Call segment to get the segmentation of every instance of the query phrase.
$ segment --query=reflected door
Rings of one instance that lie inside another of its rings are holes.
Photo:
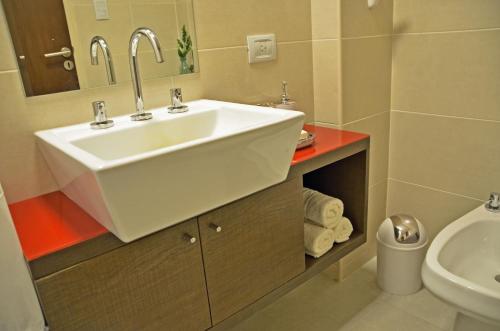
[[[71,44],[62,0],[2,0],[5,11],[27,97],[32,96],[80,89],[73,56]]]

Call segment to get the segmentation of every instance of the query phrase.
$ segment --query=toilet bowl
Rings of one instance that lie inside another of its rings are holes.
[[[482,205],[475,209],[450,224],[439,233],[430,246],[422,267],[422,278],[426,287],[438,297],[456,307],[459,311],[454,330],[500,330],[500,213],[495,213],[488,211]]]

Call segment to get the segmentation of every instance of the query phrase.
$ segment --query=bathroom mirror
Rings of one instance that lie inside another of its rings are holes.
[[[139,63],[143,80],[193,73],[199,71],[192,0],[6,0],[2,0],[24,87],[27,97],[73,90],[109,86],[103,54],[98,50],[99,65],[91,65],[90,43],[93,36],[101,36],[106,40],[110,50],[117,84],[131,81],[129,65],[129,40],[132,33],[137,27],[148,27],[156,33],[161,45],[165,62],[160,64],[155,61],[153,51],[148,41],[143,37],[139,43]]]

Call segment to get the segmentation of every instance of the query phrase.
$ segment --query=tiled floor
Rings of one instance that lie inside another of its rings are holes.
[[[379,289],[375,283],[376,271],[376,260],[374,259],[342,282],[336,282],[332,280],[325,274],[320,274],[272,304],[236,326],[233,331],[346,331],[372,331],[376,330],[391,331],[425,331],[452,330],[456,312],[451,307],[434,297],[425,289],[415,294],[407,296],[398,296],[386,294]]]

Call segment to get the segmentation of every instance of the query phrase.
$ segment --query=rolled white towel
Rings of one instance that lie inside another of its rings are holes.
[[[321,256],[327,252],[333,247],[334,241],[334,234],[332,230],[328,229],[310,223],[304,222],[304,242],[306,254],[317,258]]]
[[[348,218],[344,217],[343,216],[339,224],[334,228],[332,230],[334,234],[334,239],[336,243],[340,243],[344,242],[348,240],[353,231],[353,227],[352,224]]]
[[[304,188],[303,191],[305,217],[314,223],[315,223],[326,228],[334,228],[339,224],[343,214],[344,208],[343,202],[339,199],[326,195],[317,191],[306,188]]]

